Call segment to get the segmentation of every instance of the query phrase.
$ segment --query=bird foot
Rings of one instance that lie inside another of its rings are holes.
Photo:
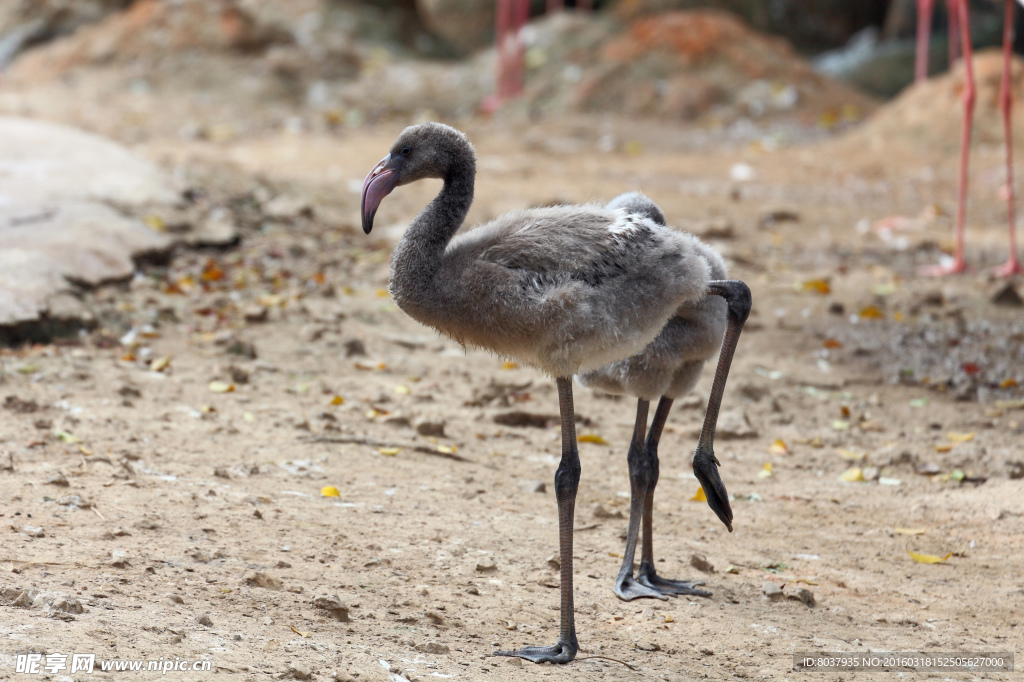
[[[967,270],[965,261],[962,259],[952,259],[947,262],[923,267],[919,269],[919,274],[928,277],[942,277],[957,274],[963,274]]]
[[[703,581],[680,581],[662,578],[651,568],[645,571],[641,569],[637,579],[640,584],[666,595],[684,595],[704,597],[711,597],[712,593],[697,588],[698,585],[703,585]]]
[[[668,596],[656,587],[640,583],[631,575],[627,574],[618,578],[615,585],[614,590],[615,594],[621,599],[625,601],[631,601],[638,598],[655,598],[663,600],[667,600]]]
[[[566,642],[561,640],[553,646],[532,646],[513,651],[497,651],[492,655],[522,658],[535,663],[555,663],[562,664],[570,662],[574,659],[578,651],[578,644],[574,642]]]
[[[1005,278],[1020,274],[1024,274],[1024,268],[1019,261],[1011,255],[1007,262],[1001,266],[993,270],[993,275],[996,277]]]

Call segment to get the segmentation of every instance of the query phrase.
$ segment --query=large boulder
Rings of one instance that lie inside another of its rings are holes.
[[[0,343],[42,339],[89,322],[90,314],[75,295],[78,288],[131,277],[136,258],[170,249],[170,237],[150,229],[131,213],[176,203],[181,195],[173,182],[155,166],[134,157],[123,147],[93,135],[54,124],[19,118],[0,117]]]

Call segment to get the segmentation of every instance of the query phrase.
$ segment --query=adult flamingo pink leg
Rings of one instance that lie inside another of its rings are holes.
[[[950,43],[951,55],[955,43],[959,43],[965,65],[965,83],[963,95],[964,116],[962,130],[955,233],[956,243],[953,263],[924,267],[922,274],[936,276],[963,273],[966,269],[964,247],[970,142],[976,93],[968,5],[969,0],[947,0],[950,11]],[[1024,273],[1017,251],[1015,228],[1015,194],[1013,180],[1011,118],[1012,109],[1011,72],[1014,14],[1014,0],[1004,0],[1005,12],[1003,55],[1004,61],[1000,97],[1000,107],[1003,118],[1006,147],[1008,217],[1009,229],[1009,257],[1005,264],[993,271],[998,277]],[[929,33],[934,0],[918,0],[918,22],[916,80],[927,78]],[[1016,0],[1023,5],[1024,0]]]

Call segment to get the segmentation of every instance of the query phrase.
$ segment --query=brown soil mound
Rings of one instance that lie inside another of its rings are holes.
[[[843,117],[856,118],[874,106],[871,98],[816,73],[782,39],[760,34],[730,13],[713,10],[673,11],[639,18],[618,30],[576,18],[560,17],[539,25],[536,46],[528,52],[528,64],[535,67],[527,76],[528,97],[534,105],[551,110],[608,111],[692,120],[709,115],[727,121],[743,117],[754,119],[795,116],[798,123],[830,125]]]
[[[964,65],[961,61],[951,72],[908,87],[898,98],[882,107],[860,129],[851,133],[850,140],[859,144],[866,140],[872,149],[879,149],[897,142],[940,153],[954,153],[959,150],[963,117]],[[998,48],[977,53],[973,61],[976,84],[976,102],[974,116],[973,140],[980,143],[999,144],[1003,143],[1003,123],[999,103],[1000,81],[1003,67],[1002,56]],[[1024,129],[1024,110],[1019,104],[1024,94],[1024,61],[1015,56],[1012,64],[1011,75],[1013,98],[1016,105],[1013,111],[1013,128],[1017,131]],[[1022,142],[1019,133],[1017,143]]]

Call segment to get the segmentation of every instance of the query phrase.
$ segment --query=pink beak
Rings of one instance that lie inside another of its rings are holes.
[[[391,193],[398,183],[398,173],[396,169],[388,168],[387,165],[391,158],[390,153],[377,164],[365,178],[362,186],[361,203],[361,214],[364,233],[369,234],[372,230],[375,214],[384,197]]]

